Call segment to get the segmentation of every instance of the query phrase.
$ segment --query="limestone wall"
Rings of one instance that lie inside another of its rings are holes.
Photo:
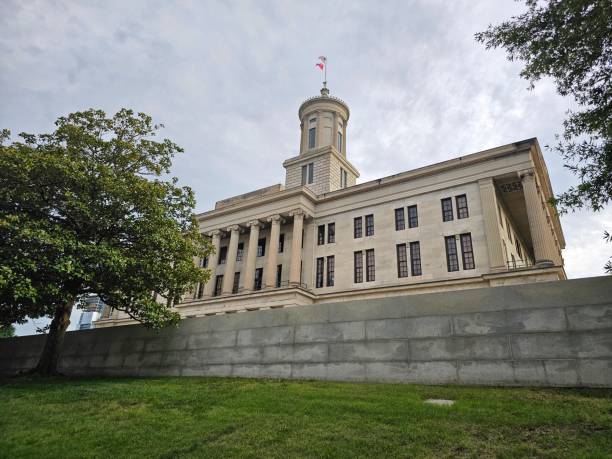
[[[231,314],[183,320],[179,327],[156,333],[137,325],[68,333],[61,363],[62,371],[70,375],[153,376],[189,376],[193,375],[405,382],[443,384],[543,385],[552,386],[612,386],[612,276],[563,281],[325,304]],[[44,336],[0,339],[0,373],[10,374],[33,366],[43,345]]]

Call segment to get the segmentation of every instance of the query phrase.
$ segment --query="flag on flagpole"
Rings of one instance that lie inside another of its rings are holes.
[[[324,70],[325,65],[327,60],[325,56],[319,56],[319,59],[321,62],[315,64],[320,70]]]

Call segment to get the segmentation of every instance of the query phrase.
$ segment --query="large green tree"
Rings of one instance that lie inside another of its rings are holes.
[[[15,327],[11,324],[9,325],[0,325],[0,338],[14,337],[15,333]]]
[[[520,60],[526,63],[520,75],[529,81],[531,87],[543,77],[551,77],[555,83],[559,94],[573,97],[579,106],[578,110],[568,112],[568,117],[564,122],[562,134],[557,136],[558,143],[550,148],[560,153],[566,162],[566,167],[579,177],[579,184],[570,188],[555,198],[552,203],[562,211],[587,207],[595,211],[603,209],[612,199],[612,2],[608,0],[526,0],[527,12],[498,25],[490,25],[486,31],[476,34],[476,39],[488,48],[505,47],[509,60]],[[612,262],[605,264],[608,271],[612,271]]]
[[[193,214],[195,202],[191,188],[178,186],[176,178],[164,179],[170,168],[173,156],[183,150],[167,138],[157,142],[154,135],[163,126],[154,124],[149,116],[123,109],[111,117],[99,110],[90,110],[59,118],[54,133],[38,135],[20,133],[21,141],[10,143],[8,130],[0,134],[0,280],[0,326],[44,316],[52,317],[44,349],[34,372],[44,375],[56,374],[62,345],[73,306],[82,295],[96,293],[110,306],[149,326],[157,328],[176,323],[179,317],[172,307],[195,283],[208,281],[209,272],[194,265],[194,257],[204,257],[210,250],[210,244],[200,235]]]

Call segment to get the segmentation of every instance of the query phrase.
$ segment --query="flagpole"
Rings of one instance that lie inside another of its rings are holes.
[[[325,58],[324,67],[324,76],[325,80],[324,82],[324,86],[326,89],[327,79],[327,57]]]

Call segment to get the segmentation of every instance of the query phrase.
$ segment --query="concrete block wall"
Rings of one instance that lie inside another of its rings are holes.
[[[67,333],[61,371],[73,375],[144,376],[217,376],[295,378],[360,381],[380,381],[435,384],[537,385],[552,386],[612,386],[612,276],[573,280],[324,304],[231,314],[183,320],[179,326],[156,333],[138,325]],[[11,374],[34,366],[44,342],[43,335],[0,340],[0,374]]]

